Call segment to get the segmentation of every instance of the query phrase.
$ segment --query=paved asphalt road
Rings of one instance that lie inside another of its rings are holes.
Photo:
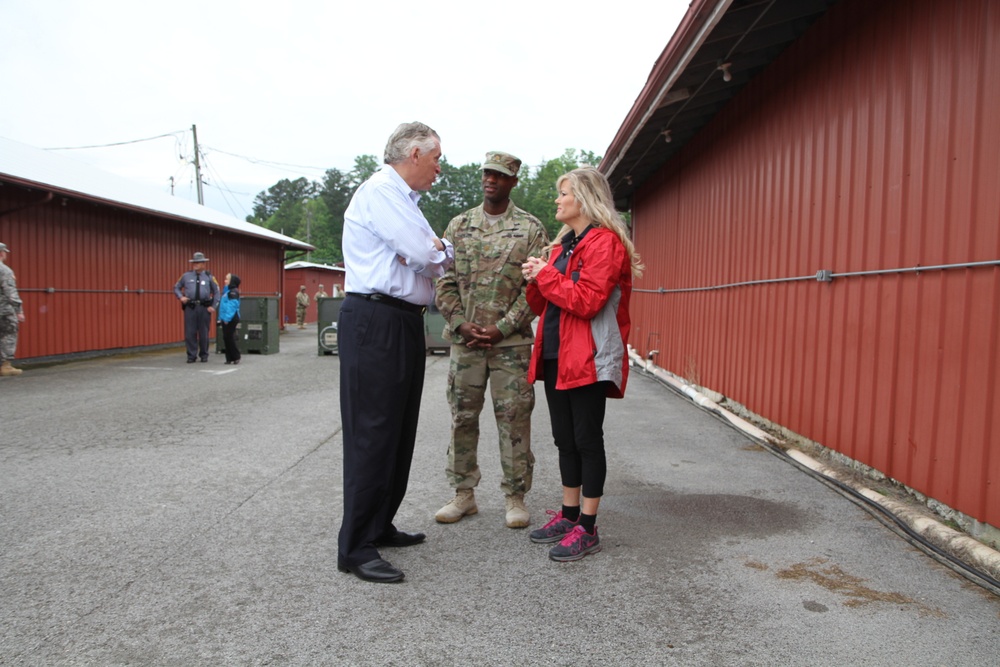
[[[407,573],[404,584],[368,584],[336,570],[336,539],[341,509],[341,439],[336,356],[317,356],[315,329],[283,333],[278,355],[247,355],[235,369],[214,354],[208,364],[185,365],[182,349],[33,368],[20,377],[0,379],[0,665],[997,665],[1000,654],[1000,600],[912,548],[851,502],[761,448],[647,376],[634,372],[626,400],[610,402],[606,424],[610,476],[599,520],[605,550],[576,563],[555,564],[523,531],[505,528],[492,416],[484,414],[480,514],[449,526],[434,524],[432,513],[452,495],[443,474],[449,419],[443,392],[449,358],[429,356],[421,422],[409,492],[397,520],[400,528],[428,532],[426,544],[382,553]],[[536,528],[560,499],[559,477],[541,388],[534,418],[535,487],[527,499]]]

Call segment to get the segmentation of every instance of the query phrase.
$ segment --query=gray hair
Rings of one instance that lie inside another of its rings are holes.
[[[384,154],[384,163],[389,164],[396,164],[406,160],[415,146],[423,154],[431,152],[440,142],[440,137],[431,127],[419,122],[400,124],[388,139]]]

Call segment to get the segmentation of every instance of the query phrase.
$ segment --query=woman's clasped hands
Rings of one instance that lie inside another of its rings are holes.
[[[522,273],[525,279],[531,282],[536,278],[538,274],[546,265],[544,261],[536,257],[529,257],[522,266]]]

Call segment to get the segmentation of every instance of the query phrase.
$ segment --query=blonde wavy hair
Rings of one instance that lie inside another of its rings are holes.
[[[557,190],[567,181],[581,210],[581,214],[593,227],[602,227],[612,230],[618,237],[629,255],[633,277],[640,277],[645,267],[629,236],[628,230],[620,214],[616,211],[610,186],[606,176],[592,166],[582,166],[563,175],[557,180]],[[563,237],[572,230],[565,224],[553,241],[553,248],[559,247]]]

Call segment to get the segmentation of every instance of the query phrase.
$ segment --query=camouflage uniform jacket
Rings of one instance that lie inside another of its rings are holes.
[[[14,272],[2,262],[0,262],[0,314],[4,315],[17,314],[22,313],[22,301],[17,290]]]
[[[527,304],[525,294],[526,283],[522,274],[522,265],[529,256],[543,257],[549,243],[547,234],[540,220],[511,203],[502,217],[491,227],[487,229],[482,205],[464,212],[451,220],[443,236],[454,244],[455,262],[437,282],[436,303],[446,322],[444,338],[455,344],[462,344],[465,340],[456,332],[462,323],[471,322],[483,326],[496,325],[505,338],[494,347],[529,345],[533,342],[531,323],[535,316]]]

